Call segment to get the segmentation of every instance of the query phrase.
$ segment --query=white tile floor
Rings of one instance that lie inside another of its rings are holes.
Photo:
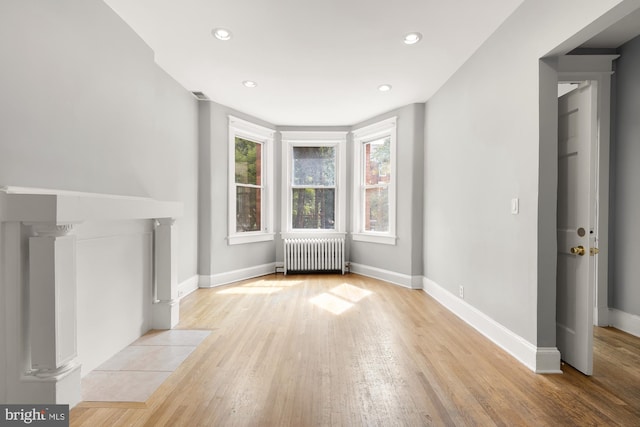
[[[193,330],[168,330],[166,331],[151,331],[140,338],[84,377],[82,381],[82,397],[84,401],[129,402],[145,402],[151,395],[208,335],[211,331]]]

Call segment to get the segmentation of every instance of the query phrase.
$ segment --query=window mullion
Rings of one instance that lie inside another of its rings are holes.
[[[239,183],[235,183],[236,186],[244,187],[249,188],[253,188],[262,189],[265,187],[261,185],[247,184]]]
[[[389,188],[389,183],[381,183],[377,184],[366,184],[362,186],[366,189],[377,188]]]
[[[335,189],[338,187],[334,186],[308,186],[292,185],[291,188],[294,189]]]

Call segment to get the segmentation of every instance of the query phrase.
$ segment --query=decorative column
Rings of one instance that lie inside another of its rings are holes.
[[[174,226],[175,222],[175,218],[162,218],[156,220],[155,225],[154,254],[155,252],[155,287],[153,307],[153,329],[171,329],[179,322],[179,315],[178,285],[177,262],[176,231]]]
[[[29,348],[27,366],[31,366],[31,371],[27,372],[28,380],[42,383],[42,390],[51,402],[75,404],[80,401],[80,365],[76,362],[77,350],[76,240],[74,235],[70,234],[75,224],[37,223],[30,223],[34,235],[29,238],[29,255],[28,342]]]

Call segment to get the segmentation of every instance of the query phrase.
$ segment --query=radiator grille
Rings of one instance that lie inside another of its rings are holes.
[[[345,255],[344,254],[344,238],[289,238],[284,240],[284,273],[291,272],[338,271],[344,274]]]

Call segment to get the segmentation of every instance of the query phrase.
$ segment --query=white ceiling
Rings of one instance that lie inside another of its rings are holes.
[[[423,102],[430,98],[520,4],[522,0],[313,0],[104,0],[108,5],[129,24],[154,51],[157,63],[189,91],[202,91],[212,100],[277,125],[351,125],[397,107],[416,102]],[[224,26],[234,34],[230,41],[222,42],[211,36],[211,29]],[[424,35],[420,43],[409,47],[402,42],[405,33],[419,31]],[[242,86],[243,80],[255,80],[259,85],[252,89]],[[392,91],[381,93],[376,89],[381,84],[393,85]]]

